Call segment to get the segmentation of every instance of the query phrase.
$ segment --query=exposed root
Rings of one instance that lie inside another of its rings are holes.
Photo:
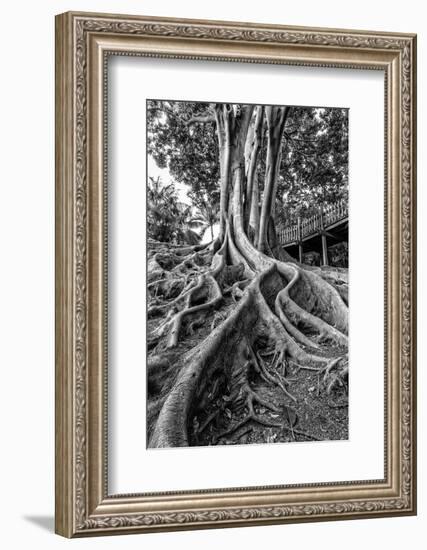
[[[321,370],[320,373],[324,374],[324,381],[326,381],[326,380],[330,374],[331,370],[342,360],[342,357],[337,357],[329,362],[324,369]]]
[[[204,315],[199,320],[200,323],[211,310],[217,307],[222,298],[222,293],[216,280],[209,275],[201,277],[198,284],[187,296],[186,307],[174,316],[168,323],[170,326],[169,334],[167,343],[167,347],[171,348],[176,346],[178,342],[181,328],[185,320],[189,321],[190,318],[194,318],[195,314]],[[190,307],[191,302],[198,290],[199,292],[207,280],[208,280],[212,288],[211,299],[204,303]],[[195,330],[194,329],[195,324],[190,325],[190,332]]]
[[[155,304],[148,307],[147,312],[147,317],[149,318],[161,315],[169,309],[174,308],[189,295],[191,290],[196,284],[196,280],[192,280],[186,284],[183,289],[178,296],[170,301],[161,301],[159,305],[159,299]]]
[[[257,415],[250,412],[245,418],[227,430],[219,434],[214,441],[216,445],[222,438],[231,435],[251,421],[259,424],[266,427],[271,427],[280,428],[282,425],[276,422],[268,421]]]
[[[199,264],[198,251],[191,251],[190,257],[178,263],[161,279],[163,286],[182,274],[180,291],[170,299],[157,297],[150,307],[150,317],[164,317],[150,330],[149,349],[172,350],[187,336],[193,336],[208,323],[210,330],[196,346],[180,359],[175,381],[167,389],[157,388],[157,397],[152,411],[159,411],[151,431],[149,445],[155,447],[185,446],[201,440],[219,443],[237,432],[238,439],[258,426],[287,430],[295,441],[299,437],[315,441],[317,437],[295,427],[297,416],[285,403],[287,399],[297,404],[296,396],[290,390],[291,380],[287,378],[286,368],[292,363],[299,369],[319,372],[328,393],[345,384],[346,368],[337,369],[343,361],[343,348],[347,347],[346,325],[342,319],[346,306],[332,286],[318,275],[307,282],[298,266],[279,262],[262,254],[245,241],[245,235],[236,236],[235,243],[228,226],[221,246],[204,250],[201,254],[211,255],[210,269]],[[333,310],[316,315],[325,304],[312,300],[306,310],[301,304],[302,296],[313,288],[309,285],[324,285],[329,288]],[[260,384],[264,387],[279,388],[285,401],[279,407],[259,392]],[[326,357],[321,345],[325,340],[332,342],[340,356],[333,359]],[[331,324],[335,311],[339,311],[335,327]],[[264,415],[268,410],[275,418]],[[236,305],[228,314],[233,301]],[[228,300],[226,309],[221,306]]]
[[[291,299],[290,292],[300,279],[301,273],[300,269],[296,266],[289,266],[289,270],[293,270],[292,278],[283,290],[279,292],[276,298],[275,306],[276,312],[287,330],[302,344],[313,347],[319,347],[316,343],[305,336],[296,326],[301,325],[306,329],[313,330],[319,334],[319,341],[325,341],[329,340],[341,346],[345,346],[349,343],[347,336],[320,318],[315,316],[303,309]]]
[[[275,311],[280,320],[285,328],[295,340],[299,343],[312,348],[319,349],[320,346],[313,340],[303,334],[288,318],[285,314],[282,307],[280,300],[280,295],[278,295],[276,299],[275,306]]]
[[[197,435],[201,435],[211,423],[213,421],[217,418],[220,413],[220,412],[219,408],[212,413],[208,416],[208,417],[203,423],[198,430]]]
[[[298,435],[302,436],[310,440],[319,441],[320,439],[314,436],[313,435],[303,431],[295,429],[292,429],[292,433]],[[283,426],[284,430],[285,429],[291,430],[291,428],[286,427],[288,426]]]
[[[228,429],[220,433],[215,439],[215,443],[216,443],[225,436],[230,435],[234,433],[249,422],[257,423],[263,426],[272,427],[281,427],[281,424],[263,418],[254,412],[254,404],[257,403],[265,407],[274,412],[279,412],[278,409],[260,397],[255,391],[251,389],[248,383],[245,383],[242,387],[242,392],[245,396],[245,405],[248,411],[247,415],[240,421]]]
[[[286,389],[283,383],[280,379],[277,374],[273,375],[268,372],[264,362],[258,354],[254,355],[254,363],[255,367],[261,376],[267,383],[271,383],[278,386],[282,390],[285,395],[293,401],[296,402],[296,398]],[[282,350],[277,353],[277,359],[285,352]],[[277,361],[274,365],[273,370],[277,367]],[[276,358],[276,354],[273,362],[274,363]]]
[[[347,391],[348,369],[348,358],[346,356],[337,358],[328,365],[324,371],[323,383],[326,388],[326,393],[329,394],[336,388],[343,388]]]

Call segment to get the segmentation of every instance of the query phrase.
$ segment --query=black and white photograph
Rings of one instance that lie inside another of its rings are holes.
[[[348,403],[349,381],[348,346],[348,109],[278,105],[256,105],[164,100],[147,100],[147,439],[149,448],[168,447],[258,444],[348,439]]]

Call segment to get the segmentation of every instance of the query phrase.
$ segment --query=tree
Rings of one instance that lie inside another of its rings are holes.
[[[198,217],[194,215],[192,207],[183,203],[178,202],[175,215],[174,222],[176,229],[176,238],[178,244],[187,244],[194,245],[199,243],[201,239],[200,235],[194,230],[199,228],[204,224]]]
[[[195,221],[203,230],[203,234],[209,227],[211,240],[212,242],[214,238],[213,226],[217,223],[219,215],[219,207],[218,202],[213,201],[201,196],[190,193],[189,195],[197,209],[195,216]]]
[[[214,120],[203,123],[187,125],[187,120],[198,116],[206,111],[208,104],[204,103],[198,103],[159,101],[149,101],[147,106],[148,112],[148,154],[152,156],[160,168],[167,168],[176,182],[184,184],[190,188],[194,204],[201,203],[209,199],[211,203],[215,203],[219,193],[219,178],[218,145],[215,135],[215,124]]]
[[[254,410],[260,405],[269,410],[275,409],[256,390],[251,381],[255,375],[273,386],[280,387],[290,404],[295,401],[282,374],[291,361],[304,369],[313,369],[324,372],[329,389],[346,374],[347,364],[348,311],[345,298],[345,283],[337,275],[298,264],[289,257],[278,244],[275,230],[277,197],[283,167],[291,161],[289,149],[297,128],[314,129],[321,115],[287,106],[260,106],[219,103],[209,104],[193,104],[174,102],[149,104],[149,148],[176,176],[186,178],[199,191],[217,169],[219,176],[219,235],[210,245],[189,247],[166,247],[160,243],[153,243],[149,263],[150,292],[153,299],[148,310],[149,317],[160,319],[149,334],[149,378],[152,384],[149,406],[149,444],[154,447],[187,445],[199,438],[213,414],[222,415],[221,403],[226,402],[236,410],[243,405],[245,417],[233,421],[217,438],[225,437],[249,423],[278,427],[277,423]],[[184,358],[179,346],[195,333],[200,337],[194,347],[188,348]],[[222,319],[215,330],[205,331],[216,310]],[[307,171],[311,162],[302,146],[298,154],[307,157]],[[209,145],[196,143],[204,134]],[[315,137],[322,139],[318,128]],[[157,142],[163,145],[156,153]],[[217,145],[212,148],[212,135]]]
[[[160,177],[155,178],[149,177],[147,189],[147,200],[148,204],[147,213],[147,229],[148,237],[156,241],[173,243],[178,244],[185,244],[196,245],[200,240],[200,235],[193,230],[199,228],[203,225],[203,221],[196,218],[193,214],[193,210],[190,206],[178,201],[175,187],[172,183],[165,185],[162,182]]]
[[[167,185],[163,185],[160,177],[155,178],[149,177],[147,188],[147,200],[148,204],[147,213],[147,227],[148,237],[157,241],[166,242],[171,242],[175,239],[176,227],[177,199],[175,189],[172,184]]]
[[[325,207],[339,200],[348,198],[348,118],[346,109],[319,109],[303,110],[299,108],[294,116],[299,122],[285,136],[281,174],[278,181],[277,210],[277,222],[283,225],[294,224],[298,217],[308,217],[318,212],[320,206]]]

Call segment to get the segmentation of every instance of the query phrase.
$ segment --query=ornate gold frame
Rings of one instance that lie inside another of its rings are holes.
[[[415,371],[416,337],[415,328],[416,296],[415,261],[416,239],[415,198],[416,36],[407,34],[287,27],[243,23],[187,20],[81,13],[66,13],[56,17],[56,429],[56,532],[68,537],[139,532],[416,514],[416,476]],[[385,479],[357,482],[116,496],[108,496],[106,484],[106,372],[104,263],[106,259],[104,214],[105,146],[104,124],[105,110],[105,59],[109,54],[178,57],[201,59],[376,69],[385,71],[386,171],[386,366]]]

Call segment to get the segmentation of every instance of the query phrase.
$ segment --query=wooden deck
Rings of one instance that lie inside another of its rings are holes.
[[[328,245],[336,244],[337,242],[348,241],[348,200],[340,200],[328,207],[320,208],[318,213],[306,219],[298,219],[298,223],[285,227],[279,228],[278,233],[278,237],[280,242],[287,251],[295,258],[302,262],[304,252],[315,251],[321,253],[322,265],[328,265],[328,255],[327,251]]]

